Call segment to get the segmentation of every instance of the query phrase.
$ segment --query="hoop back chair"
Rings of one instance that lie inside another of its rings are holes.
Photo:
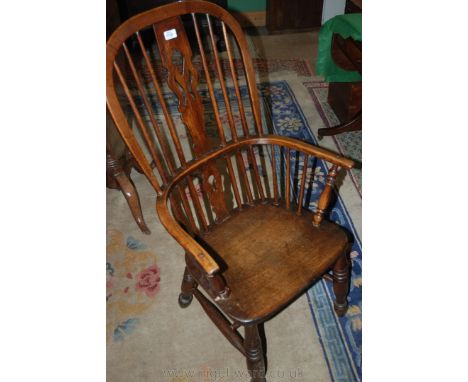
[[[293,139],[264,132],[260,103],[252,61],[241,27],[227,11],[209,2],[189,0],[158,7],[129,19],[114,32],[107,42],[107,106],[123,139],[157,195],[156,210],[162,224],[184,249],[186,264],[179,299],[181,307],[187,307],[194,296],[220,331],[246,358],[252,381],[265,381],[265,364],[258,326],[285,308],[328,271],[333,270],[335,309],[339,316],[346,313],[349,277],[348,236],[341,227],[325,219],[328,206],[334,195],[334,182],[340,169],[352,169],[353,162],[324,149]],[[328,162],[330,168],[317,198],[315,211],[311,213],[305,200],[317,180],[312,170],[317,160]],[[220,26],[227,52],[221,54],[216,49],[216,39],[213,29],[214,21]],[[245,327],[244,338],[239,332],[240,325]]]

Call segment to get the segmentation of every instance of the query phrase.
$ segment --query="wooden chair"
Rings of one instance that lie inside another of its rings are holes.
[[[333,286],[336,297],[335,308],[338,315],[346,314],[349,283],[348,236],[341,227],[324,219],[328,205],[334,197],[334,182],[340,168],[351,169],[353,162],[324,149],[293,139],[264,133],[253,67],[246,40],[239,25],[227,11],[211,3],[202,1],[183,1],[151,10],[133,17],[120,26],[109,39],[107,45],[107,105],[118,129],[141,169],[157,193],[156,209],[162,224],[184,249],[186,264],[179,300],[181,307],[187,307],[194,296],[221,332],[246,358],[252,381],[265,381],[265,364],[258,326],[285,308],[328,271],[333,270]],[[313,214],[308,209],[307,195],[313,190],[314,176],[307,177],[308,169],[313,169],[319,159],[328,162],[330,166]],[[220,21],[227,51],[222,56],[216,49],[216,38],[213,32],[213,19]],[[187,14],[195,31],[199,52],[196,58],[192,53],[184,28],[187,24]],[[149,29],[154,32],[155,42],[150,45],[141,38],[141,31]],[[241,325],[246,329],[244,339],[238,330]]]

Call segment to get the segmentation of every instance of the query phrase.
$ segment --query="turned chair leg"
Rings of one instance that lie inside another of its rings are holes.
[[[246,354],[248,371],[251,376],[251,382],[266,382],[265,375],[265,362],[260,335],[259,337],[258,325],[254,325],[250,326],[245,326],[245,333],[244,346]]]
[[[333,267],[333,288],[335,295],[334,309],[338,316],[343,316],[347,313],[348,305],[347,297],[349,292],[350,270],[349,262],[346,252],[337,260]]]
[[[186,308],[191,304],[193,297],[193,292],[195,288],[196,290],[197,284],[196,282],[186,267],[185,269],[183,278],[181,286],[181,292],[179,295],[178,301],[181,308]]]

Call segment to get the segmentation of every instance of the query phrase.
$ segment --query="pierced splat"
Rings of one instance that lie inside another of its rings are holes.
[[[202,171],[203,180],[202,184],[204,192],[208,195],[214,211],[216,215],[216,222],[220,222],[224,220],[229,214],[226,204],[225,199],[225,194],[223,188],[222,182],[222,178],[216,166],[213,163],[206,166]]]
[[[167,83],[169,87],[175,94],[179,102],[178,107],[182,121],[185,125],[192,140],[194,156],[196,158],[210,150],[210,143],[205,131],[204,116],[204,108],[200,95],[197,91],[197,86],[199,82],[199,78],[198,73],[192,62],[192,52],[182,23],[180,17],[174,17],[153,25],[159,48],[161,52],[162,63],[168,71]],[[174,62],[174,57],[179,54],[182,56],[182,69],[179,62]]]
[[[174,17],[153,25],[156,38],[161,54],[163,64],[168,71],[167,83],[178,99],[178,109],[181,114],[181,119],[186,127],[191,139],[194,156],[196,158],[211,150],[210,141],[205,131],[204,109],[201,97],[197,90],[199,79],[198,73],[192,62],[192,52],[180,17]],[[216,216],[216,221],[223,221],[229,214],[225,199],[225,195],[222,185],[222,177],[215,164],[209,163],[201,170],[201,178],[203,190],[207,194]],[[174,61],[174,57],[181,54],[183,64],[181,69],[179,63]]]

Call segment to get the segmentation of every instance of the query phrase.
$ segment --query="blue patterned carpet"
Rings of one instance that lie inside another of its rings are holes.
[[[354,226],[343,199],[338,195],[329,218],[347,229],[354,239],[351,253],[352,269],[348,312],[345,317],[338,318],[333,309],[333,300],[334,296],[331,282],[321,280],[308,290],[307,294],[311,310],[312,320],[319,334],[325,357],[327,361],[332,381],[361,381],[361,349],[362,267],[362,256],[361,241]],[[264,113],[267,119],[266,123],[273,126],[275,133],[303,140],[315,144],[319,144],[315,136],[314,136],[291,88],[285,80],[276,82],[260,84],[259,89],[262,94]],[[322,177],[326,177],[328,170],[326,164],[319,160],[316,166],[315,174],[324,172]],[[312,211],[315,207],[314,197],[308,204]],[[318,194],[321,190],[316,190]]]

